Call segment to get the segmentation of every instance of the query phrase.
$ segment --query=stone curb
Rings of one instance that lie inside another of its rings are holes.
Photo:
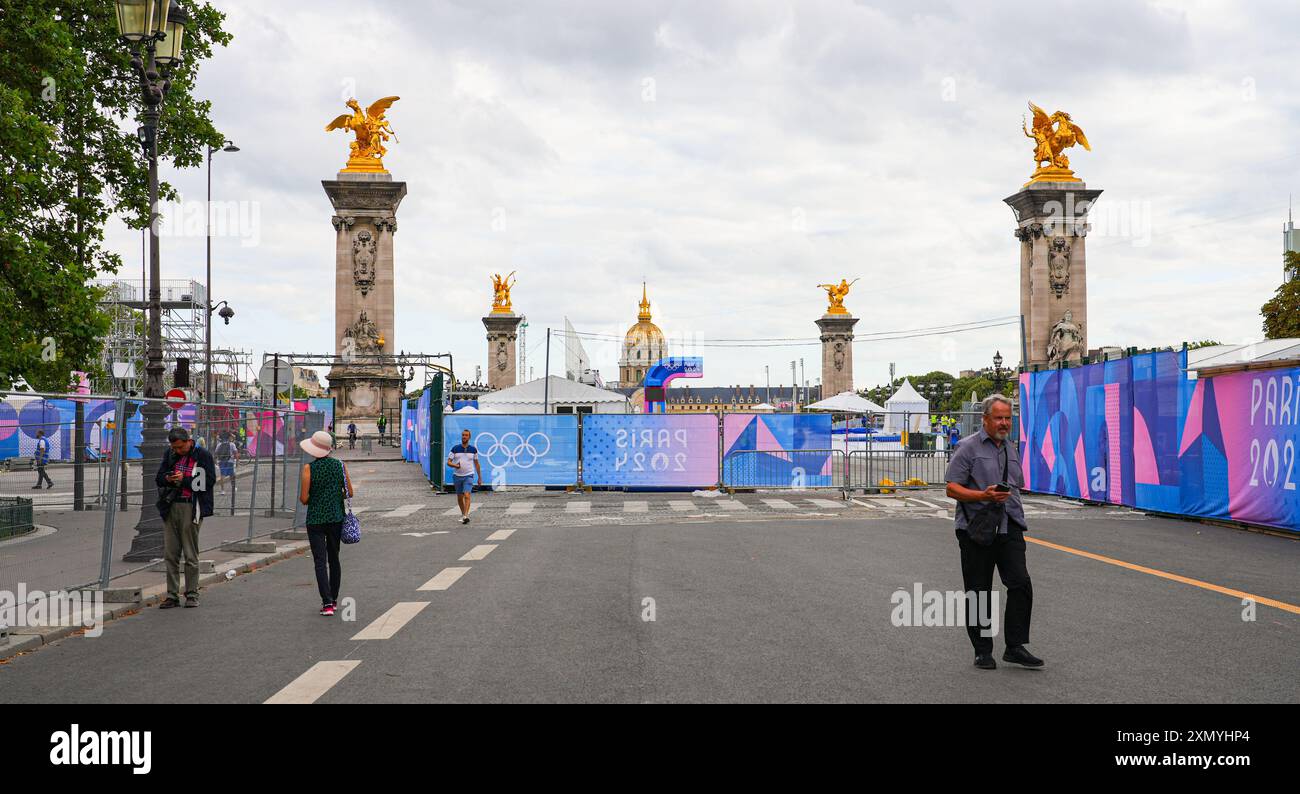
[[[85,626],[55,626],[30,628],[11,628],[8,645],[0,645],[0,661],[6,660],[18,654],[31,651],[85,631]],[[222,565],[222,572],[202,575],[199,580],[200,588],[226,581],[225,571],[235,570],[237,577],[302,554],[311,547],[305,542],[291,542],[277,548],[275,552],[230,560]],[[104,624],[133,615],[146,608],[156,605],[166,597],[166,584],[159,584],[135,589],[140,590],[140,601],[111,603],[106,602],[104,606]],[[124,589],[118,588],[106,592],[119,593]]]

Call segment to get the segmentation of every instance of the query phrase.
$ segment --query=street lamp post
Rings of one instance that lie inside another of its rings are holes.
[[[995,381],[995,387],[998,393],[1002,393],[1004,387],[1003,384],[1004,371],[1002,366],[1003,362],[1003,358],[998,350],[993,358]]]
[[[168,410],[162,403],[164,366],[161,334],[160,251],[157,229],[158,179],[158,129],[162,103],[171,86],[170,74],[181,59],[184,29],[189,20],[181,8],[171,8],[170,0],[115,0],[120,40],[132,50],[132,66],[137,76],[145,107],[138,137],[148,161],[149,222],[149,285],[144,398],[151,400],[141,408],[144,419],[142,434],[142,507],[131,547],[124,556],[125,561],[148,561],[162,555],[161,519],[152,514],[157,489],[149,462],[161,459],[165,442],[163,422]]]
[[[211,185],[211,170],[212,154],[221,151],[233,153],[241,150],[232,143],[227,140],[222,148],[207,146],[207,201],[205,207],[206,264],[205,310],[205,369],[203,398],[206,402],[213,403],[213,387],[211,341],[211,325],[212,315],[218,304],[213,303],[211,272],[211,220],[212,216],[211,205],[212,196]],[[224,300],[221,314],[227,325],[234,312]]]

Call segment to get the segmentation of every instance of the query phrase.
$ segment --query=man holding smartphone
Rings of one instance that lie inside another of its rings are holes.
[[[984,399],[982,428],[978,433],[962,440],[950,459],[945,476],[947,496],[958,502],[955,522],[965,591],[988,600],[995,566],[1007,590],[1004,623],[1006,645],[1002,660],[1028,667],[1042,667],[1044,663],[1023,647],[1028,643],[1032,604],[1032,588],[1025,557],[1026,545],[1023,535],[1027,528],[1019,491],[1024,481],[1016,445],[1010,441],[1012,417],[1010,401],[1000,393]],[[1000,525],[991,545],[976,544],[967,532],[972,516],[984,505],[999,505],[1004,508]],[[995,669],[992,638],[984,636],[978,620],[971,616],[968,599],[967,630],[975,651],[975,666],[984,669]]]

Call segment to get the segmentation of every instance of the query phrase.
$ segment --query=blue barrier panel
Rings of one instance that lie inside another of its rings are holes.
[[[717,485],[719,441],[717,418],[711,414],[592,414],[584,417],[582,444],[584,485],[665,488],[705,487]]]
[[[576,415],[534,415],[446,414],[443,423],[446,450],[460,443],[462,430],[469,429],[472,435],[471,444],[477,448],[485,484],[502,485],[535,485],[558,486],[576,484],[578,463],[578,419]],[[452,482],[452,470],[446,466],[444,482]]]
[[[775,477],[791,483],[798,476],[809,487],[825,487],[833,485],[831,442],[832,418],[831,414],[726,414],[723,423],[724,451],[722,480],[724,485],[734,487],[759,487],[765,484],[771,485]],[[789,451],[818,450],[814,453],[792,456]],[[738,455],[732,453],[754,450],[765,453]]]

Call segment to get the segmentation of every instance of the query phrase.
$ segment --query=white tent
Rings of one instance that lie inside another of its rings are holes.
[[[628,399],[622,394],[553,375],[548,378],[541,378],[516,386],[485,394],[477,398],[480,412],[512,414],[526,413],[533,414],[543,413],[544,409],[550,414],[584,412],[605,413],[627,413],[629,409]]]
[[[747,412],[772,412],[776,410],[776,407],[768,403],[765,402],[754,405],[747,409],[743,409]]]
[[[885,432],[890,433],[900,432],[904,430],[911,432],[923,431],[928,432],[930,428],[929,402],[906,380],[886,402],[886,415]]]
[[[496,411],[485,407],[481,408],[477,408],[471,405],[465,405],[451,412],[455,414],[475,414],[479,413],[488,414],[499,413]]]
[[[803,410],[810,411],[826,411],[857,414],[885,413],[886,409],[854,392],[846,391],[834,396],[806,406]]]

